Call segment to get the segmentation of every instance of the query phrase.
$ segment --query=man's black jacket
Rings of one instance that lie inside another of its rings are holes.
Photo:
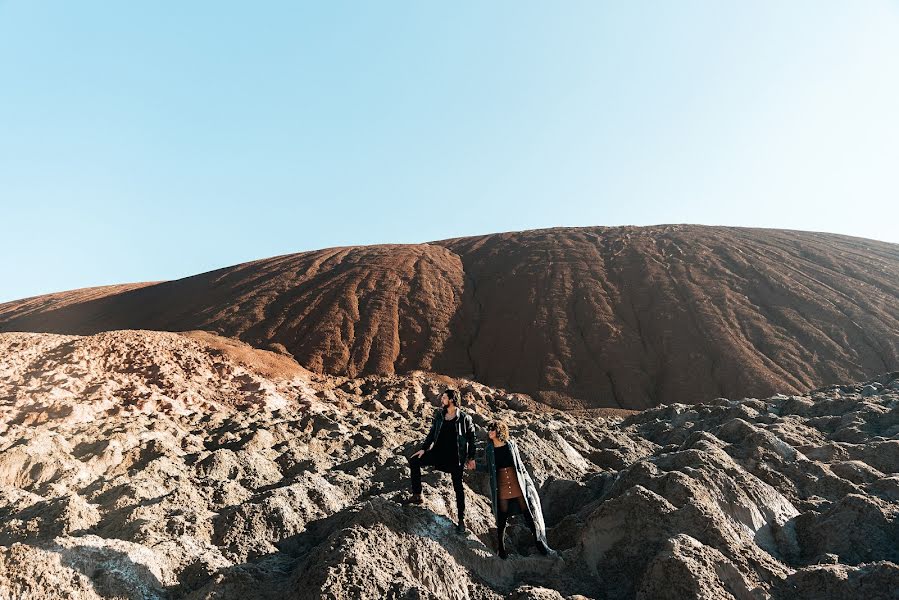
[[[455,424],[459,461],[462,466],[468,460],[474,460],[475,454],[475,430],[472,418],[463,408],[457,408],[457,417],[448,424]],[[421,447],[425,451],[430,450],[437,439],[445,422],[445,409],[438,409],[435,413],[430,430]]]

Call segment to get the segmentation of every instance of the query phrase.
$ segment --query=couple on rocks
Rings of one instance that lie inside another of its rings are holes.
[[[508,517],[519,511],[534,536],[536,547],[542,555],[555,554],[547,545],[544,521],[537,489],[525,468],[515,442],[510,438],[508,426],[502,421],[492,421],[487,428],[489,440],[486,447],[486,463],[475,463],[475,428],[471,415],[459,406],[459,392],[448,388],[441,396],[441,409],[436,412],[428,434],[418,451],[409,458],[413,494],[402,503],[419,505],[422,501],[421,467],[429,466],[450,474],[456,495],[458,522],[456,529],[459,534],[467,532],[464,524],[465,502],[463,479],[463,469],[485,471],[490,477],[492,507],[497,524],[498,554],[504,560],[507,556],[504,541],[504,531]]]

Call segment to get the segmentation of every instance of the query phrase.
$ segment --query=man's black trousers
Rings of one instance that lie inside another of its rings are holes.
[[[465,501],[463,481],[463,470],[462,465],[437,465],[435,462],[435,455],[431,452],[425,452],[421,458],[413,456],[408,459],[411,471],[412,489],[412,494],[419,494],[422,492],[421,471],[422,466],[438,467],[442,471],[450,473],[456,497],[457,513],[459,522],[464,521]]]

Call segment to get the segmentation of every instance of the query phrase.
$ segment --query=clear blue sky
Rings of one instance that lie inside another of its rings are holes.
[[[555,226],[698,223],[820,230],[899,242],[899,1],[829,1],[486,2],[213,2],[0,0],[0,252],[0,301],[92,285],[177,278],[257,258],[337,245],[426,241],[454,236]]]

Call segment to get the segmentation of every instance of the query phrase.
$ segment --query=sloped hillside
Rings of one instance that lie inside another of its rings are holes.
[[[118,329],[207,330],[290,355],[313,372],[350,376],[430,371],[471,378],[485,384],[521,392],[555,407],[617,407],[639,409],[670,401],[692,403],[719,397],[767,396],[778,391],[799,392],[831,382],[853,380],[899,368],[899,246],[837,235],[790,231],[679,226],[556,229],[489,235],[423,244],[339,248],[271,258],[169,282],[114,289],[82,290],[0,305],[0,330],[85,334]]]

